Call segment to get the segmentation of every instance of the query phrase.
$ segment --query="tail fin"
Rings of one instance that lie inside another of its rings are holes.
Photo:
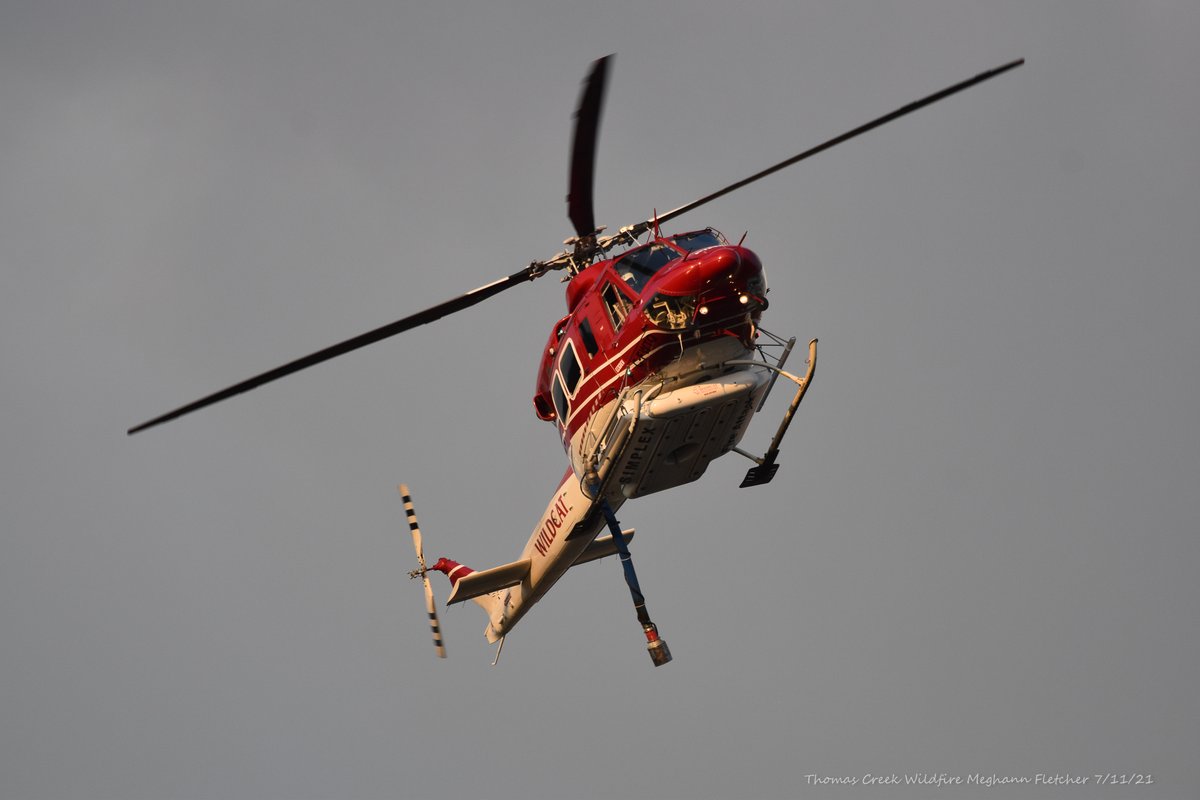
[[[492,621],[498,621],[502,616],[505,605],[502,590],[490,591],[454,599],[459,592],[461,580],[471,575],[484,575],[466,566],[447,558],[441,558],[428,569],[443,572],[451,582],[452,587],[451,602],[460,602],[466,599],[471,599],[485,611],[489,619],[489,624],[485,630],[485,635],[490,644],[501,638],[492,625]]]

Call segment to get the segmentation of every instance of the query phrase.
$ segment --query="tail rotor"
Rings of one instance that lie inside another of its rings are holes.
[[[410,578],[415,578],[419,577],[423,580],[427,611],[434,645],[439,658],[446,658],[446,651],[442,637],[431,583],[428,577],[428,570],[423,555],[422,539],[416,515],[407,485],[402,484],[398,487],[402,498],[412,537],[419,568],[408,573]]]

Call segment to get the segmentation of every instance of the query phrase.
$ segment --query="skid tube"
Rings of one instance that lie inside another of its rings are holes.
[[[817,355],[817,338],[809,342],[809,356],[806,362],[808,367],[802,379],[778,367],[764,362],[751,360],[732,360],[724,363],[731,365],[743,365],[763,367],[797,384],[798,388],[766,452],[762,457],[757,457],[734,446],[733,450],[755,462],[756,466],[749,469],[739,488],[761,485],[771,481],[779,468],[776,459],[780,450],[779,446],[810,384],[815,371]]]

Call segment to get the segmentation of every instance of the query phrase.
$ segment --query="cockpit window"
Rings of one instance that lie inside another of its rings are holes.
[[[649,279],[666,264],[681,257],[680,253],[662,243],[653,243],[627,253],[614,264],[614,268],[619,276],[639,294]]]
[[[711,229],[682,234],[672,237],[672,241],[684,250],[689,252],[714,246],[723,245],[727,243],[719,233]]]
[[[696,300],[695,296],[687,297],[673,297],[659,294],[655,296],[649,305],[646,313],[650,320],[660,327],[666,330],[682,330],[690,324],[695,315]]]

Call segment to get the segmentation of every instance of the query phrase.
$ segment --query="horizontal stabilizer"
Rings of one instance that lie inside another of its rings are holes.
[[[458,603],[521,583],[529,574],[531,562],[528,558],[482,571],[477,571],[458,579],[450,596],[447,601],[447,605]]]
[[[616,554],[618,552],[616,544],[611,535],[606,535],[595,539],[573,564],[575,566]],[[634,529],[621,531],[626,544],[634,537]]]

